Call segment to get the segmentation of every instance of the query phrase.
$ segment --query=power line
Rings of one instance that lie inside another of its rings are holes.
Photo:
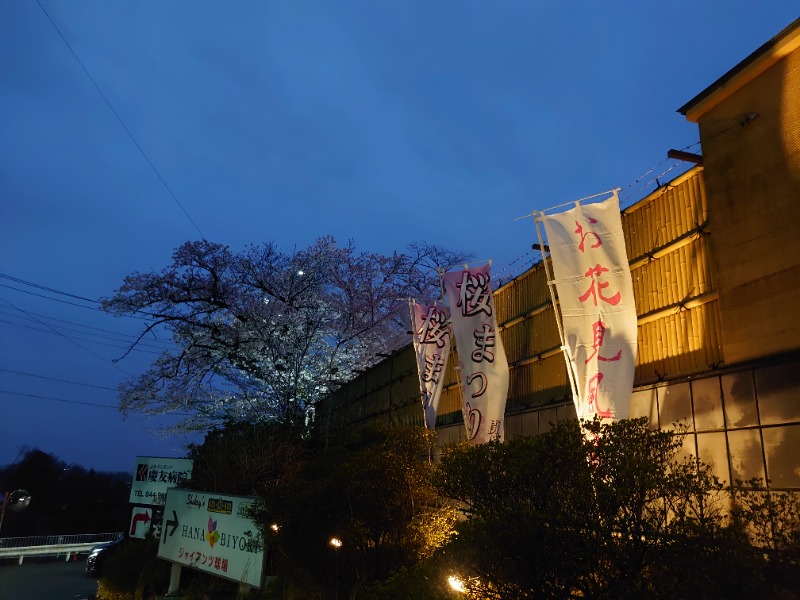
[[[133,378],[133,375],[120,367],[115,363],[105,358],[75,341],[69,336],[58,331],[46,323],[38,319],[23,309],[18,307],[4,298],[0,298],[0,300],[20,312],[27,315],[40,324],[49,329],[58,335],[66,339],[76,346],[98,358],[110,364],[128,376]]]
[[[134,348],[130,348],[130,344],[124,346],[117,344],[113,344],[80,337],[67,338],[74,342],[74,340],[110,347],[122,350],[134,351],[156,355],[160,355],[162,353]],[[0,323],[6,323],[13,326],[41,332],[59,335],[64,337],[68,337],[66,335],[56,329],[51,327],[46,324],[42,323],[48,327],[47,329],[39,328],[10,321],[0,319]],[[114,340],[120,342],[125,342],[122,340]],[[153,346],[148,346],[145,344],[147,347],[154,348]]]
[[[0,287],[17,291],[23,293],[69,305],[91,310],[102,312],[106,312],[101,309],[102,308],[96,307],[88,306],[67,301],[26,290],[18,288],[4,284],[0,284]]]
[[[64,323],[78,327],[99,332],[108,333],[121,338],[129,338],[116,341],[125,341],[136,340],[139,336],[135,334],[130,334],[92,326],[46,315],[40,313],[30,312],[30,314],[39,317],[60,323]],[[172,347],[172,342],[168,340],[163,340],[154,336],[154,339],[149,340],[150,343],[162,344],[166,347]],[[0,314],[4,314],[16,318],[20,318],[17,314],[11,313],[0,307]],[[103,337],[107,339],[114,339],[114,338],[103,336],[89,332],[80,332],[92,335],[98,335],[98,337]],[[74,329],[71,331],[79,331]],[[65,329],[71,329],[65,327]]]
[[[96,333],[92,331],[87,331],[63,325],[53,324],[52,327],[57,330],[74,332],[82,335],[130,345],[132,343],[138,339],[137,335],[109,332],[112,335],[105,335],[102,333]],[[156,339],[154,340],[142,341],[137,344],[147,348],[162,350],[170,349],[172,346],[169,342]],[[6,316],[10,318],[24,319],[25,318],[0,309],[0,316]],[[1,321],[14,326],[23,326],[25,325],[11,321],[3,320]],[[64,321],[45,316],[43,318],[60,321]],[[31,318],[25,319],[32,322]],[[89,341],[85,338],[79,338]],[[39,323],[39,321],[33,321],[34,322]],[[89,326],[81,326],[87,328]]]
[[[62,295],[92,303],[97,303],[97,300],[74,294],[25,280],[4,273],[0,274],[0,278],[7,279],[14,282],[57,294]]]
[[[69,43],[66,38],[45,9],[39,0],[36,0],[37,4],[56,31],[74,58],[76,60],[118,121],[140,153],[162,184],[168,193],[183,212],[189,221],[201,236],[204,241],[205,237],[186,209],[181,203],[164,178],[138,142],[110,101]]]
[[[43,399],[56,401],[64,403],[81,405],[105,408],[118,409],[118,406],[112,405],[100,404],[81,401],[70,400],[49,396],[40,395],[18,392],[0,389],[0,394],[4,394],[39,399]]]
[[[0,372],[3,372],[18,375],[34,378],[70,384],[116,392],[118,391],[118,389],[104,386],[79,382],[63,379],[45,376],[26,372],[0,368]]]
[[[0,273],[0,278],[7,279],[20,284],[56,294],[87,301],[97,305],[99,302],[95,300],[60,290],[8,275]],[[93,310],[107,314],[109,312],[98,306],[87,306],[63,300],[5,284],[0,284],[0,287],[45,299],[86,309]],[[145,311],[138,310],[136,315],[122,315],[128,317],[143,320],[149,320],[154,317]]]

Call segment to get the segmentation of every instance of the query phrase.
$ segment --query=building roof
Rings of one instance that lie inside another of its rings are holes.
[[[697,122],[707,112],[800,46],[800,17],[764,44],[678,110],[682,114],[691,122]]]

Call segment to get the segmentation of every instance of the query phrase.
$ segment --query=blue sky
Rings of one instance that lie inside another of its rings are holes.
[[[137,352],[116,363],[125,341],[142,323],[106,316],[63,292],[90,299],[110,295],[130,272],[163,268],[177,245],[200,236],[236,247],[273,240],[284,246],[302,246],[327,233],[366,250],[388,252],[424,240],[493,260],[495,272],[506,279],[532,264],[533,223],[515,217],[618,186],[625,205],[651,192],[653,178],[677,163],[666,160],[667,149],[691,146],[699,140],[697,129],[675,111],[796,18],[788,2],[623,2],[443,1],[277,2],[0,0],[0,275],[0,464],[10,463],[25,447],[37,447],[64,460],[99,469],[130,470],[137,455],[180,456],[187,437],[162,439],[152,433],[166,421],[133,416],[124,421],[114,409],[75,403],[115,405],[117,383],[142,371],[156,355]],[[167,189],[129,136],[126,127],[166,183]],[[667,180],[687,167],[681,164],[665,176]]]

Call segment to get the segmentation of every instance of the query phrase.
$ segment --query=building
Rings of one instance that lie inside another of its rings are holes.
[[[774,489],[800,489],[800,320],[793,313],[800,308],[800,24],[797,20],[678,110],[699,126],[702,156],[685,156],[699,164],[623,211],[622,218],[636,299],[639,344],[631,416],[647,416],[653,427],[669,428],[680,421],[689,427],[684,450],[713,465],[716,474],[728,484],[754,477],[767,478]],[[510,387],[506,410],[506,436],[535,435],[557,420],[575,418],[560,340],[542,263],[495,291],[497,317],[510,365]],[[334,438],[351,426],[370,421],[422,424],[415,358],[410,344],[329,397],[318,412],[324,435]],[[457,377],[450,367],[436,423],[439,446],[464,437]]]

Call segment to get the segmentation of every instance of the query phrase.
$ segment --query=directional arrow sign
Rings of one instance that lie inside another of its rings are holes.
[[[144,538],[148,532],[152,514],[152,509],[140,507],[134,507],[133,509],[129,533],[130,537],[137,538]]]
[[[166,543],[166,538],[174,535],[179,523],[176,511],[173,508],[173,520],[166,520],[165,525],[164,535],[162,539],[162,543]],[[167,529],[172,525],[172,530],[168,534]]]

